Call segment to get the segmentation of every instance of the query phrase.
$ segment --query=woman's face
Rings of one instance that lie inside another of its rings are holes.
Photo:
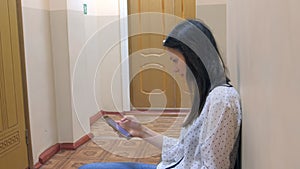
[[[186,65],[184,57],[181,52],[175,49],[171,48],[167,48],[167,50],[169,53],[170,59],[174,64],[175,68],[174,66],[174,72],[179,74],[180,76],[185,77],[186,73]]]

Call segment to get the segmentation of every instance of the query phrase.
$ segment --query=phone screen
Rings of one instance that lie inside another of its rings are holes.
[[[123,136],[128,139],[130,139],[132,137],[130,133],[122,127],[111,118],[107,116],[105,116],[103,117],[108,124],[117,131]]]

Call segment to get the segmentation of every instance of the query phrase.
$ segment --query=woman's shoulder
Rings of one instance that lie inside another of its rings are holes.
[[[211,111],[212,110],[216,110],[218,111],[212,112],[211,112],[208,114],[212,117],[218,117],[221,115],[218,113],[226,113],[218,110],[227,110],[229,108],[233,114],[239,115],[239,117],[241,113],[240,104],[240,98],[239,94],[235,88],[233,87],[222,86],[218,86],[212,90],[207,98],[207,110]]]
[[[230,101],[239,101],[240,99],[239,93],[237,91],[234,87],[224,86],[219,86],[217,87],[216,87],[210,92],[208,96],[208,100],[213,101],[232,102]]]

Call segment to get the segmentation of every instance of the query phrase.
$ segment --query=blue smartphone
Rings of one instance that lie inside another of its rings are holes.
[[[103,116],[103,118],[106,122],[108,125],[109,125],[115,130],[127,139],[133,138],[132,137],[132,135],[126,130],[113,120],[111,117],[107,116]]]

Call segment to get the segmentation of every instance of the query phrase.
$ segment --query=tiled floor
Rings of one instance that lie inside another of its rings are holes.
[[[121,138],[101,119],[100,119],[91,126],[91,131],[94,135],[94,138],[85,144],[80,147],[76,150],[65,150],[61,151],[54,156],[41,167],[43,169],[76,169],[83,164],[95,162],[114,162],[118,161],[123,162],[123,161],[130,162],[139,162],[157,164],[160,160],[160,150],[146,142],[140,139],[136,138],[128,140]],[[143,124],[156,131],[166,135],[174,137],[178,137],[180,129],[184,116],[182,115],[148,115],[135,115]],[[113,118],[118,119],[119,117],[114,115]]]

